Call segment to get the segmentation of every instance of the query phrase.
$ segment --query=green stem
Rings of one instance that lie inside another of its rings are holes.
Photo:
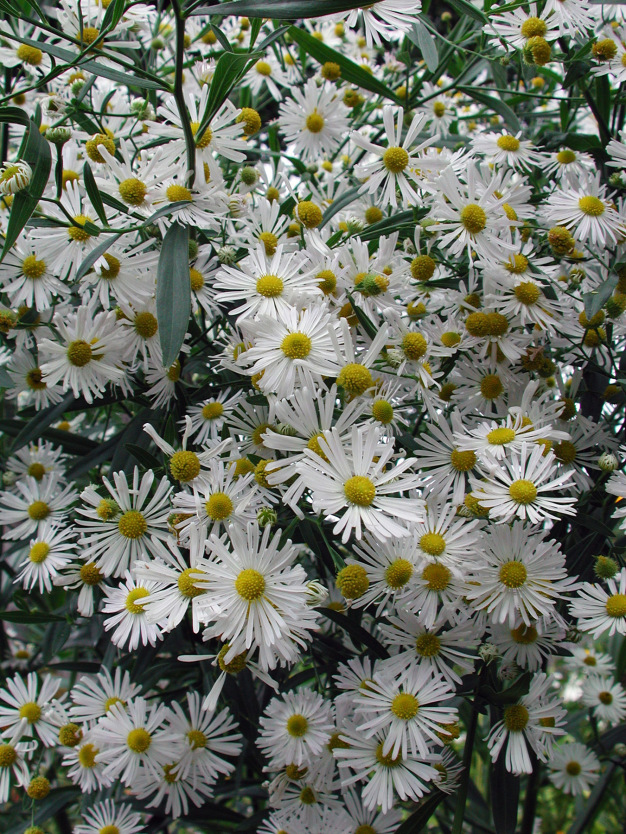
[[[472,756],[478,720],[478,707],[475,694],[472,704],[472,710],[466,735],[463,759],[463,771],[460,784],[456,796],[456,807],[451,834],[461,834],[463,826],[464,817],[469,785],[470,772]]]
[[[178,0],[172,0],[172,6],[175,15],[176,31],[176,61],[175,66],[174,97],[180,117],[185,140],[187,156],[187,185],[191,188],[195,182],[196,170],[196,146],[183,91],[183,86],[185,23]]]

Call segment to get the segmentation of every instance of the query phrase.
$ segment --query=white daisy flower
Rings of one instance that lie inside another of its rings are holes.
[[[39,593],[51,592],[54,581],[58,574],[73,558],[73,552],[76,546],[73,540],[75,535],[72,529],[62,529],[51,523],[45,522],[40,526],[36,538],[30,539],[28,554],[25,560],[18,563],[16,567],[19,572],[13,582],[19,582],[28,590],[39,587]]]
[[[301,689],[272,699],[260,719],[261,730],[259,737],[258,746],[270,760],[270,768],[274,770],[286,765],[307,766],[321,754],[323,747],[328,741],[334,728],[330,704],[320,695],[309,689]]]
[[[117,804],[110,798],[96,804],[84,812],[83,822],[74,827],[74,834],[100,834],[108,829],[120,834],[138,834],[145,830],[140,813],[134,812],[130,806],[122,804]]]
[[[344,137],[348,127],[348,111],[339,98],[336,88],[331,84],[318,87],[314,79],[309,79],[302,90],[296,87],[292,89],[292,98],[282,103],[279,112],[279,125],[288,142],[293,144],[294,154],[307,162],[313,162],[325,156],[332,156]]]
[[[512,168],[516,170],[527,170],[535,166],[540,166],[544,159],[544,154],[536,151],[531,141],[521,139],[522,131],[518,132],[515,136],[505,131],[498,133],[482,133],[472,140],[472,148],[474,153],[486,157],[488,162],[495,165]]]
[[[105,596],[102,612],[109,615],[103,622],[105,632],[115,629],[111,636],[111,643],[122,648],[127,645],[128,651],[133,651],[141,644],[155,646],[158,640],[162,639],[162,632],[158,625],[148,621],[145,606],[148,597],[158,586],[156,582],[145,580],[136,581],[127,570],[121,583],[116,587],[104,586]]]
[[[81,741],[75,746],[68,749],[64,753],[62,763],[67,769],[67,775],[72,782],[80,787],[82,792],[88,793],[104,788],[110,787],[112,781],[104,775],[105,764],[96,761],[96,757],[101,750],[94,744],[93,736],[89,731],[82,735]]]
[[[550,780],[555,786],[566,794],[577,796],[588,791],[598,780],[601,768],[600,762],[594,752],[585,745],[578,742],[569,742],[558,746],[553,750],[552,757],[548,765],[550,773]]]
[[[587,632],[591,632],[594,638],[598,638],[602,634],[606,632],[611,636],[616,633],[624,635],[626,631],[626,568],[622,568],[618,574],[613,578],[606,580],[608,591],[598,583],[583,583],[576,597],[571,601],[570,614],[578,619],[578,628]]]
[[[106,715],[113,705],[117,703],[124,707],[136,696],[140,693],[141,687],[131,682],[129,672],[116,667],[114,675],[105,667],[95,676],[83,675],[72,688],[70,694],[72,705],[69,709],[69,713],[76,721],[91,723]]]
[[[28,476],[16,482],[14,491],[0,491],[0,523],[5,525],[4,535],[6,539],[15,540],[39,536],[50,524],[62,525],[76,498],[76,493],[71,486],[63,486],[57,473],[45,474],[41,480]]]
[[[582,701],[584,705],[593,710],[593,714],[597,719],[609,722],[610,726],[615,726],[621,722],[626,715],[626,692],[620,683],[614,681],[611,677],[592,674],[582,684]]]
[[[14,778],[18,786],[24,788],[29,784],[31,777],[28,762],[37,746],[36,742],[20,742],[21,733],[19,728],[11,734],[0,734],[0,804],[8,802],[11,791],[11,783]]]
[[[621,237],[624,230],[624,221],[606,194],[606,185],[600,185],[599,176],[581,181],[577,187],[568,184],[555,190],[549,197],[543,210],[544,221],[551,226],[559,225],[568,228],[578,240],[587,241],[598,247],[614,246]]]
[[[206,398],[201,404],[190,406],[186,415],[191,419],[191,430],[190,435],[198,445],[203,445],[210,441],[217,441],[221,436],[222,429],[229,417],[232,409],[241,399],[240,395],[237,393],[230,396],[231,389],[227,388],[222,391]]]
[[[0,689],[0,720],[4,731],[12,732],[13,744],[25,735],[38,737],[45,747],[53,747],[58,744],[58,723],[57,716],[62,715],[62,698],[56,698],[59,688],[59,682],[50,675],[44,676],[41,681],[34,672],[29,672],[25,680],[19,673],[6,681],[6,689]]]

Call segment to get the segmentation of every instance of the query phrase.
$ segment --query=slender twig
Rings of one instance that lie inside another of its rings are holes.
[[[187,173],[186,177],[188,186],[192,187],[195,181],[196,167],[196,149],[194,136],[192,130],[183,90],[183,81],[185,38],[185,19],[182,14],[178,0],[172,0],[172,6],[175,15],[176,29],[176,59],[175,66],[174,97],[181,121],[182,130],[184,135],[187,155]]]

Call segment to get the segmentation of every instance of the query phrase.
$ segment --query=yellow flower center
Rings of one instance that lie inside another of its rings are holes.
[[[205,593],[205,589],[196,586],[192,573],[194,577],[199,573],[198,569],[190,568],[186,568],[179,576],[177,582],[177,586],[180,592],[184,597],[192,599]]]
[[[40,462],[35,462],[29,465],[27,472],[29,476],[34,478],[39,481],[44,477],[46,471],[44,466]]]
[[[445,539],[437,533],[431,532],[422,535],[419,543],[422,550],[427,553],[434,556],[438,556],[442,554],[446,547]]]
[[[403,147],[394,146],[387,149],[384,153],[382,159],[385,167],[390,173],[397,174],[405,170],[409,163],[409,154]]]
[[[415,649],[417,654],[422,657],[433,657],[438,655],[441,647],[441,641],[439,637],[433,634],[424,633],[416,638]]]
[[[410,332],[405,334],[401,343],[401,347],[404,353],[407,358],[414,361],[418,360],[424,356],[427,350],[427,340],[421,333]]]
[[[279,296],[282,294],[284,286],[283,282],[277,275],[266,275],[259,278],[256,283],[256,291],[262,296],[268,298],[274,298]]]
[[[47,384],[41,380],[43,375],[40,368],[33,368],[26,373],[26,383],[31,390],[44,390],[47,388]]]
[[[375,206],[371,206],[366,209],[364,215],[366,223],[369,225],[379,222],[383,219],[383,212],[379,207]]]
[[[28,514],[31,519],[35,521],[41,521],[48,517],[51,512],[51,510],[47,503],[38,500],[31,504],[28,509]]]
[[[315,793],[313,789],[309,787],[305,787],[301,792],[299,796],[300,802],[306,805],[311,805],[317,803],[317,799]]]
[[[92,360],[93,354],[91,345],[87,342],[83,340],[76,340],[71,342],[68,346],[66,353],[68,359],[71,364],[77,367],[83,367],[89,363]]]
[[[446,108],[444,102],[436,101],[433,105],[432,109],[434,114],[438,118],[442,118],[446,112]]]
[[[172,184],[166,188],[166,196],[168,201],[172,203],[184,201],[188,202],[192,202],[192,194],[189,188],[176,184]]]
[[[309,336],[303,333],[292,333],[283,338],[281,345],[281,349],[286,357],[290,359],[302,359],[309,355],[312,347],[312,342]]]
[[[147,193],[147,187],[142,181],[136,178],[128,178],[119,183],[118,190],[122,199],[126,204],[134,206],[139,206],[143,203]]]
[[[511,638],[517,643],[523,645],[529,645],[535,643],[538,637],[538,632],[535,626],[527,626],[523,623],[516,628],[510,630]]]
[[[274,233],[265,231],[258,236],[258,240],[264,245],[265,251],[268,256],[271,256],[275,254],[278,244],[278,237]]]
[[[303,201],[298,204],[296,212],[299,220],[308,230],[316,227],[322,222],[322,212],[319,206],[311,201]]]
[[[359,396],[374,385],[374,381],[368,368],[358,363],[350,363],[342,368],[337,378],[337,384],[344,389],[350,396]]]
[[[523,255],[518,253],[510,256],[508,260],[504,262],[504,267],[509,273],[516,274],[523,274],[528,269],[529,263],[528,259]]]
[[[520,141],[516,138],[512,136],[508,135],[504,135],[499,137],[496,144],[502,150],[509,152],[513,152],[518,150],[520,146]]]
[[[81,567],[79,572],[81,581],[88,586],[94,586],[100,583],[103,578],[103,574],[95,564],[96,563],[89,563],[82,566]]]
[[[563,440],[565,441],[560,441],[554,444],[553,449],[556,457],[561,463],[570,464],[576,459],[577,453],[576,446],[571,441]]]
[[[580,764],[575,761],[571,761],[567,763],[565,769],[569,776],[578,776],[581,772],[582,769]]]
[[[171,474],[177,480],[184,483],[192,480],[199,475],[201,468],[200,461],[197,455],[191,451],[182,450],[174,453],[171,458],[169,464]]]
[[[206,128],[201,137],[197,138],[196,135],[201,123],[196,122],[191,122],[191,129],[193,134],[195,138],[195,144],[197,148],[203,149],[209,146],[212,140],[212,130],[208,127]]]
[[[531,282],[523,282],[515,287],[514,292],[515,297],[523,304],[527,306],[532,306],[538,301],[542,293],[539,287],[535,284]]]
[[[376,420],[384,425],[391,423],[394,417],[394,410],[391,404],[386,400],[381,399],[374,402],[372,406],[372,416]]]
[[[387,567],[385,571],[385,578],[387,583],[390,588],[397,589],[404,587],[409,581],[413,572],[413,565],[407,560],[402,558],[398,558]]]
[[[227,643],[223,646],[218,655],[218,664],[221,670],[231,675],[236,675],[246,668],[246,659],[247,651],[235,656],[230,662],[226,663],[224,659],[230,648],[230,644]]]
[[[511,442],[515,439],[515,431],[512,429],[503,427],[492,430],[486,436],[488,443],[492,445],[504,445]]]
[[[362,565],[354,564],[350,564],[340,570],[336,578],[336,584],[338,589],[345,598],[354,600],[359,598],[369,589],[369,579],[366,571]]]
[[[118,522],[118,529],[121,535],[128,539],[136,539],[140,538],[146,533],[148,526],[146,519],[141,512],[134,510],[129,510],[122,515]]]
[[[615,618],[626,618],[626,594],[617,593],[609,596],[606,602],[605,607],[608,616]]]
[[[508,588],[514,589],[523,586],[527,579],[527,570],[524,564],[518,561],[512,560],[500,566],[499,573],[499,578],[501,583]]]
[[[258,61],[255,66],[257,73],[261,75],[266,77],[271,75],[272,73],[271,65],[265,61]]]
[[[509,486],[509,495],[516,503],[524,505],[530,504],[534,502],[538,494],[536,486],[531,481],[524,479],[518,479]]]
[[[78,752],[78,759],[81,766],[85,768],[90,769],[94,767],[96,763],[95,759],[99,751],[92,743],[87,743],[82,746]]]
[[[255,601],[259,599],[263,596],[266,585],[265,579],[260,572],[251,568],[241,570],[235,581],[235,588],[240,597],[249,602]]]
[[[526,38],[537,37],[544,37],[547,31],[547,24],[541,19],[533,16],[526,19],[523,23],[520,29],[521,35]]]
[[[529,718],[529,713],[527,708],[520,704],[514,704],[505,708],[504,713],[504,722],[505,726],[509,732],[522,732],[527,726]]]
[[[577,159],[575,152],[569,149],[565,149],[557,153],[557,160],[560,164],[564,165],[573,163]]]
[[[608,705],[612,704],[613,700],[613,696],[610,692],[606,691],[601,691],[603,692],[598,693],[598,700],[604,705]]]
[[[390,751],[388,754],[383,754],[383,742],[381,742],[377,745],[375,756],[379,765],[386,768],[394,768],[398,766],[402,763],[401,751],[394,757]]]
[[[43,52],[36,47],[24,44],[20,44],[16,52],[17,57],[24,63],[33,66],[39,66],[43,58]]]
[[[451,581],[452,575],[451,571],[444,565],[437,563],[433,563],[426,566],[422,572],[422,578],[427,584],[429,589],[438,592],[445,590]]]
[[[198,270],[192,267],[190,270],[190,284],[192,292],[199,292],[204,286],[205,282],[202,273]]]
[[[305,716],[298,714],[294,714],[289,717],[286,726],[288,734],[295,738],[301,738],[306,734],[308,727],[308,721]]]
[[[119,704],[126,708],[126,704],[127,705],[125,701],[115,696],[113,696],[105,700],[103,707],[104,707],[105,712],[109,712],[115,704]]]
[[[316,134],[322,131],[325,125],[325,121],[322,115],[320,115],[316,110],[306,117],[306,127],[311,133]]]
[[[216,492],[206,501],[205,506],[207,516],[214,521],[220,521],[226,519],[232,514],[234,507],[232,500],[228,495],[222,492]]]
[[[136,753],[141,754],[146,752],[149,748],[152,741],[151,735],[145,728],[137,728],[129,731],[127,738],[127,745],[129,749]]]
[[[22,261],[22,274],[29,279],[34,280],[41,278],[46,273],[46,265],[45,261],[37,259],[35,255],[29,255]]]
[[[450,461],[453,468],[459,472],[467,472],[474,468],[476,461],[476,456],[475,452],[471,450],[463,451],[453,449],[450,455]]]
[[[96,510],[97,516],[103,521],[111,521],[120,511],[119,505],[113,499],[102,499]]]
[[[376,496],[376,488],[373,482],[368,478],[364,476],[353,476],[344,483],[344,492],[345,496],[349,502],[355,505],[364,507],[372,504]]]
[[[107,280],[114,280],[119,274],[121,268],[121,264],[119,259],[105,252],[104,259],[108,266],[101,268],[100,275]]]
[[[81,35],[81,39],[84,44],[91,45],[98,37],[100,33],[99,29],[95,27],[83,27]]]
[[[202,416],[205,420],[209,421],[214,420],[221,417],[224,412],[224,408],[222,403],[218,402],[211,402],[204,405],[202,409]]]
[[[137,600],[144,599],[149,596],[149,592],[146,588],[140,587],[130,591],[126,597],[125,606],[128,612],[134,615],[139,615],[145,613],[144,605],[138,603]]]
[[[441,335],[440,340],[443,345],[448,348],[452,348],[459,344],[461,340],[461,336],[459,333],[452,331],[447,331]]]
[[[579,199],[579,209],[585,214],[592,217],[598,217],[602,215],[606,208],[604,204],[599,198],[592,196],[586,196]]]
[[[13,746],[9,744],[0,744],[0,768],[8,768],[14,765],[18,757],[17,752]]]
[[[19,718],[27,720],[29,724],[36,723],[41,717],[42,712],[40,706],[34,702],[27,702],[20,707],[19,712]]]
[[[100,147],[104,148],[112,157],[115,153],[115,143],[113,135],[108,133],[96,134],[85,143],[85,149],[90,160],[100,164],[105,164],[106,160],[101,152]]]
[[[405,721],[411,720],[417,713],[419,709],[419,702],[411,693],[400,693],[393,698],[390,709],[393,715]]]
[[[79,242],[86,242],[92,235],[82,227],[86,223],[91,220],[88,216],[81,214],[73,217],[73,221],[79,225],[75,226],[70,226],[67,231],[70,239]]]
[[[482,379],[480,383],[480,390],[483,397],[488,400],[496,400],[503,392],[504,388],[499,376],[496,374],[487,374]]]
[[[29,558],[31,562],[38,564],[45,561],[50,551],[50,545],[45,542],[38,542],[31,547],[29,553]]]
[[[249,137],[260,130],[262,123],[261,117],[257,111],[251,108],[243,108],[236,119],[236,123],[243,123],[243,134]]]
[[[193,729],[187,732],[187,738],[191,749],[197,749],[206,748],[208,741],[207,737],[201,730]]]
[[[133,322],[133,326],[137,334],[146,340],[151,338],[158,332],[158,323],[156,317],[150,312],[145,311],[136,314]]]
[[[477,234],[484,230],[486,226],[487,216],[483,208],[477,204],[469,204],[462,209],[460,215],[461,223],[470,234]]]

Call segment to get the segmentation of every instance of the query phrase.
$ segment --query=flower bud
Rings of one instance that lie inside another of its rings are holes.
[[[619,464],[618,457],[613,453],[609,452],[605,452],[598,458],[598,465],[602,472],[612,472],[618,468]]]
[[[21,160],[13,163],[6,163],[0,167],[0,193],[4,195],[14,194],[27,188],[30,183],[32,176],[32,170],[29,164]]]

